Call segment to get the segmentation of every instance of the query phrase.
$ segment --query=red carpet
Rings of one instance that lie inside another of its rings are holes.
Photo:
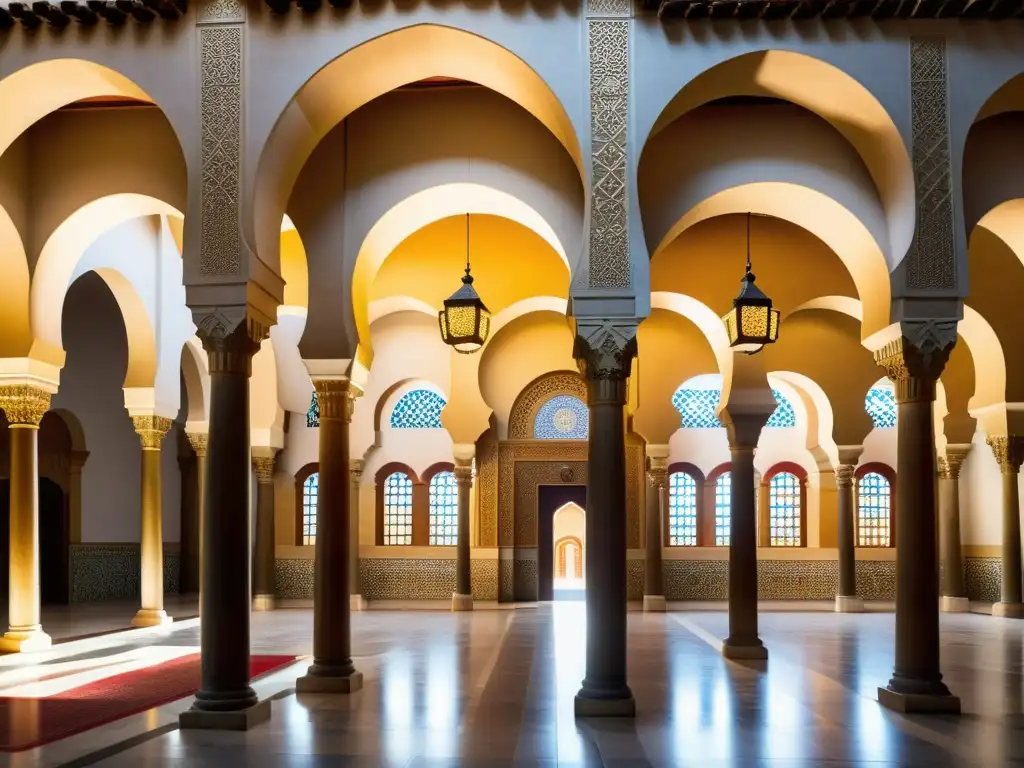
[[[61,739],[193,694],[200,686],[200,654],[192,654],[165,663],[109,677],[45,698],[0,698],[0,752],[17,752]],[[255,678],[293,662],[295,656],[252,656],[250,660],[251,677]]]

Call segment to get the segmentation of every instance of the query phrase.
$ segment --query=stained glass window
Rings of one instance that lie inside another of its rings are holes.
[[[800,482],[796,475],[788,472],[782,472],[771,477],[769,494],[770,506],[769,512],[770,542],[771,546],[780,546],[797,547],[801,545],[801,493]]]
[[[891,487],[888,479],[879,473],[871,472],[864,475],[858,482],[858,515],[857,520],[858,546],[867,547],[889,547],[891,542]]]
[[[535,439],[561,439],[584,440],[588,438],[589,430],[589,409],[579,398],[569,395],[556,395],[543,404],[538,411],[534,423],[533,435]]]
[[[673,472],[669,477],[669,508],[668,512],[669,540],[669,546],[697,546],[697,487],[695,479],[686,472]]]
[[[884,387],[873,387],[868,391],[865,401],[865,410],[871,416],[874,428],[892,428],[896,426],[897,412],[894,393],[891,389]]]
[[[302,544],[307,545],[315,545],[318,501],[318,473],[313,473],[303,482],[302,517]]]
[[[457,544],[458,509],[457,482],[453,472],[445,471],[432,476],[429,487],[429,545],[453,546]]]
[[[410,545],[412,541],[412,483],[408,476],[401,472],[394,472],[385,479],[384,498],[384,545]]]
[[[717,478],[715,489],[715,546],[730,546],[731,487],[731,472],[726,471]]]
[[[306,415],[306,423],[308,428],[316,428],[320,426],[319,422],[320,412],[317,398],[315,390],[312,395],[311,402]]]
[[[682,417],[681,428],[719,428],[723,426],[716,414],[721,396],[721,389],[696,389],[680,388],[673,394],[672,401],[674,407]],[[789,401],[780,391],[772,389],[772,391],[778,405],[765,426],[785,428],[796,426],[795,413]]]

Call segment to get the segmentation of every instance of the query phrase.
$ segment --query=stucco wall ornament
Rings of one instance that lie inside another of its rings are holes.
[[[534,437],[533,430],[536,417],[539,410],[547,401],[558,395],[570,395],[586,401],[586,384],[577,373],[568,371],[557,371],[545,375],[534,380],[518,395],[510,411],[508,431],[508,439],[530,439]]]

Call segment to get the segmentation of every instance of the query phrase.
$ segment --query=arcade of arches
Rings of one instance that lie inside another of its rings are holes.
[[[298,13],[222,0],[155,20],[167,34],[147,44],[120,32],[96,41],[71,24],[56,43],[7,28],[0,77],[0,292],[0,503],[8,652],[48,649],[46,606],[133,600],[122,625],[172,627],[164,595],[200,595],[203,682],[182,727],[248,727],[262,705],[249,684],[250,610],[313,609],[312,662],[298,680],[299,693],[352,693],[364,685],[351,638],[363,612],[397,601],[438,601],[458,612],[537,607],[570,583],[586,587],[586,675],[574,702],[578,716],[634,714],[626,672],[629,609],[657,615],[681,602],[727,601],[726,659],[765,659],[757,601],[825,601],[836,614],[896,609],[893,679],[877,679],[879,702],[900,711],[959,712],[961,702],[940,675],[940,613],[992,612],[982,620],[1024,619],[1018,472],[1024,459],[1024,353],[1014,297],[1024,289],[1024,48],[1014,27],[996,51],[982,32],[941,23],[924,39],[907,19],[844,41],[752,26],[749,34],[703,37],[618,1],[508,19],[504,10],[436,7]],[[781,317],[778,341],[753,355],[731,348],[724,323],[748,260]],[[459,354],[440,339],[437,314],[468,265],[491,316],[489,338],[477,354]]]

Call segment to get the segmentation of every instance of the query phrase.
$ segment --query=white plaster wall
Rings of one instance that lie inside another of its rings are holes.
[[[1000,471],[991,449],[985,442],[985,434],[979,430],[972,441],[973,448],[962,465],[960,477],[960,504],[961,538],[963,545],[1002,545],[1002,479]]]
[[[876,462],[884,464],[891,468],[895,471],[897,460],[897,428],[873,428],[865,438],[863,444],[864,449],[859,460],[859,465]]]

